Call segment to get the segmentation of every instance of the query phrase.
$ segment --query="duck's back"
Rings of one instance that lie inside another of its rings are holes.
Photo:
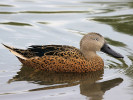
[[[79,59],[84,59],[84,57],[80,51],[80,50],[72,46],[60,45],[33,45],[31,46],[26,50],[23,51],[23,50],[18,49],[19,52],[26,57],[30,58],[35,57],[52,56],[56,56],[65,58],[66,59],[72,58]]]

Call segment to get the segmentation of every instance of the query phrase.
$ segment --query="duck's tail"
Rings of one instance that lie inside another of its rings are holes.
[[[8,46],[2,43],[2,45],[8,49],[9,49],[9,51],[13,53],[13,54],[19,58],[26,60],[28,58],[24,57],[24,55],[22,55],[19,51],[18,53],[19,49],[13,48],[15,47]]]

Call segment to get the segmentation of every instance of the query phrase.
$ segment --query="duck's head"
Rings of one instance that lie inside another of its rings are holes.
[[[96,51],[101,51],[110,55],[117,58],[125,58],[123,56],[110,48],[107,44],[103,36],[97,33],[96,33],[90,32],[92,33],[89,33],[84,36],[83,37],[80,42],[80,49],[84,56],[88,59],[90,59],[92,57],[96,56]]]

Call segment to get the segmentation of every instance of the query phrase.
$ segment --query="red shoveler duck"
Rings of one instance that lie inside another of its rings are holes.
[[[101,57],[96,54],[96,51],[101,51],[110,55],[117,58],[122,58],[124,57],[120,54],[111,49],[107,44],[103,36],[97,33],[95,33],[91,32],[83,36],[83,37],[80,42],[80,49],[77,49],[76,47],[64,45],[35,45],[29,46],[26,50],[14,48],[3,44],[6,48],[7,48],[19,59],[22,64],[28,67],[32,67],[36,69],[41,70],[53,72],[77,72],[81,73],[82,72],[86,72],[93,71],[102,70],[104,66],[104,63]]]

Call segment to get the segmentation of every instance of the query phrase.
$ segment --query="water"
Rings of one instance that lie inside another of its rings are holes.
[[[104,71],[85,74],[57,74],[38,72],[33,71],[33,69],[22,67],[21,64],[13,54],[12,54],[1,45],[0,46],[0,100],[65,100],[117,100],[133,100],[133,48],[133,29],[132,31],[133,23],[133,4],[132,0],[108,0],[108,2],[105,0],[67,0],[4,0],[0,0],[0,43],[4,43],[16,47],[21,48],[25,48],[30,45],[39,44],[60,44],[71,45],[79,48],[79,42],[83,35],[89,32],[97,32],[103,35],[112,48],[124,55],[124,59],[116,59],[107,55],[103,53],[97,52],[103,59],[105,63]]]

